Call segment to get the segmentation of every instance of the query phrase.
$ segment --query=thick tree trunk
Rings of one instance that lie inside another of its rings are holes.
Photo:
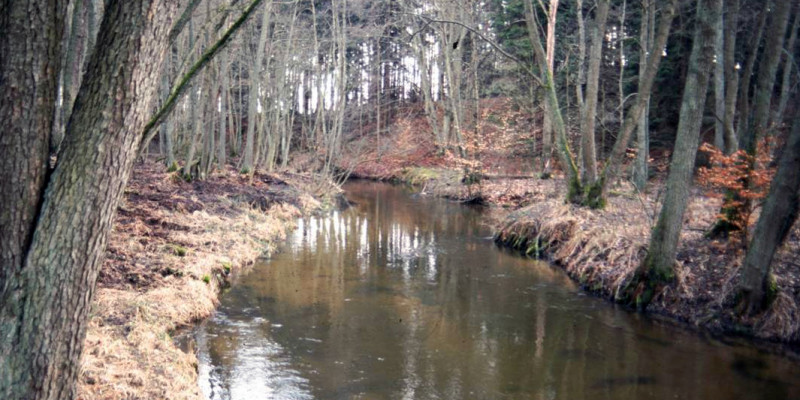
[[[602,50],[604,45],[606,24],[610,5],[608,0],[598,0],[592,31],[592,44],[589,55],[589,65],[587,77],[587,85],[585,103],[585,113],[581,131],[582,152],[584,169],[583,185],[593,185],[598,178],[597,165],[597,159],[595,137],[595,128],[596,124],[600,68],[602,61]]]
[[[741,270],[738,290],[741,296],[740,308],[743,312],[752,314],[764,309],[775,294],[771,272],[771,263],[777,250],[784,241],[797,219],[800,206],[800,175],[796,172],[800,170],[800,112],[796,112],[791,133],[779,162],[778,169],[771,186],[770,191],[755,229],[754,234]]]
[[[637,271],[628,291],[629,299],[641,307],[646,307],[654,294],[655,286],[674,277],[673,269],[683,223],[683,217],[689,199],[695,159],[698,147],[707,90],[715,53],[717,29],[717,22],[722,10],[722,0],[699,0],[697,15],[697,26],[694,38],[680,114],[677,136],[664,196],[664,201],[657,224],[652,234],[648,253],[643,263]]]
[[[2,207],[0,214],[0,299],[0,305],[5,303],[17,274],[21,271],[25,255],[29,246],[47,178],[49,146],[57,97],[57,81],[66,3],[61,1],[45,0],[23,2],[6,0],[1,3],[0,22],[0,80],[3,88],[0,103],[0,183],[0,203]],[[3,367],[3,360],[9,359],[12,349],[4,345],[0,354],[0,396],[9,384],[8,369]],[[0,337],[0,343],[8,343],[8,338]]]
[[[174,7],[171,2],[125,1],[108,1],[95,52],[89,64],[85,81],[80,88],[57,165],[50,179],[36,219],[28,225],[35,230],[22,262],[3,288],[0,318],[0,394],[6,399],[72,399],[90,306],[107,236],[121,194],[133,165],[150,104],[158,86],[158,67],[166,45],[168,22]],[[57,24],[42,26],[21,18],[40,32],[22,34],[17,38],[22,43]],[[2,159],[24,159],[28,155],[3,148]],[[52,97],[46,93],[33,99],[34,104],[54,104]],[[20,49],[19,55],[47,55],[29,49]],[[27,181],[3,181],[4,186],[28,185]],[[37,137],[40,132],[19,132],[23,138]],[[58,9],[51,4],[47,11]]]

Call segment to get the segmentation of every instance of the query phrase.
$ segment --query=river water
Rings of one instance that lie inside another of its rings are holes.
[[[277,256],[258,265],[225,294],[216,315],[200,327],[196,336],[201,390],[208,399],[714,399],[800,399],[800,366],[790,360],[762,353],[752,347],[727,345],[677,328],[659,324],[582,293],[563,273],[544,263],[532,261],[493,246],[488,229],[480,224],[481,210],[442,200],[416,196],[399,187],[376,183],[351,182],[345,188],[355,207],[326,216],[305,218]]]

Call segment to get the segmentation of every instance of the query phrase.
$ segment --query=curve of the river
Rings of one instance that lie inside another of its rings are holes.
[[[214,399],[780,399],[800,398],[800,367],[790,360],[762,353],[752,347],[723,344],[683,330],[657,323],[581,293],[562,273],[546,264],[525,259],[493,246],[488,229],[480,224],[482,211],[439,199],[415,196],[404,189],[381,183],[351,182],[345,188],[355,207],[329,215],[303,219],[280,253],[258,265],[224,295],[216,315],[200,327],[196,335],[201,389],[207,398]]]

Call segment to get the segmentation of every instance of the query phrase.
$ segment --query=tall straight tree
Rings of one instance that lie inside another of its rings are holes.
[[[550,0],[547,13],[546,51],[547,63],[551,71],[554,67],[556,37],[555,32],[559,4],[559,0]],[[550,162],[552,155],[552,151],[553,133],[551,115],[549,102],[544,102],[544,107],[543,132],[542,167],[543,174],[549,174]]]
[[[649,149],[649,102],[649,95],[644,106],[643,114],[639,119],[636,133],[637,153],[633,168],[633,181],[638,190],[644,191],[649,175],[648,171]],[[655,5],[653,0],[642,0],[642,14],[640,23],[639,52],[639,71],[638,86],[643,89],[647,68],[647,63],[648,57],[653,51],[653,42],[655,34]]]
[[[597,118],[597,108],[600,78],[600,69],[603,58],[602,51],[605,40],[605,32],[609,9],[609,0],[597,0],[594,22],[591,33],[592,43],[589,54],[589,63],[586,88],[585,107],[581,129],[582,133],[581,138],[584,172],[583,185],[591,185],[598,179],[596,146],[595,139],[595,122]]]
[[[724,110],[725,148],[725,154],[733,154],[738,148],[738,141],[734,124],[736,109],[736,101],[739,88],[739,77],[737,65],[735,59],[737,34],[738,30],[740,5],[739,0],[728,0],[726,3],[726,12],[723,19],[725,36],[724,39],[724,50],[725,98]]]
[[[263,63],[264,53],[269,32],[270,20],[272,12],[272,0],[267,0],[267,5],[264,9],[262,16],[262,21],[260,35],[257,44],[256,55],[251,64],[248,109],[247,129],[242,168],[243,172],[250,173],[254,172],[255,165],[256,137],[255,138],[256,120],[259,106],[261,87],[260,81],[263,73]]]
[[[688,68],[680,114],[676,141],[666,185],[663,205],[655,228],[651,237],[648,254],[636,273],[626,292],[628,298],[640,307],[646,307],[659,284],[674,279],[674,264],[683,223],[683,218],[689,197],[695,159],[698,147],[707,91],[715,54],[717,29],[718,20],[722,11],[722,0],[698,0],[696,26]]]

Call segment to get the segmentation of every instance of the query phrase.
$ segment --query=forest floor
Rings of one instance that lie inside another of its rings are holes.
[[[626,285],[646,253],[651,231],[657,219],[669,155],[652,153],[654,174],[645,193],[640,193],[628,182],[618,182],[612,189],[607,207],[600,211],[566,204],[564,178],[538,179],[524,158],[513,139],[497,147],[495,139],[477,151],[477,163],[456,160],[436,150],[424,117],[397,122],[382,139],[385,144],[378,153],[374,138],[362,139],[357,148],[369,150],[348,158],[359,162],[348,166],[357,177],[412,183],[425,193],[459,201],[490,205],[489,222],[494,229],[498,243],[518,249],[529,256],[547,259],[562,269],[585,289],[601,297],[618,301],[620,289]],[[730,307],[744,253],[741,242],[711,239],[705,236],[716,220],[722,202],[697,189],[693,193],[685,219],[677,261],[677,279],[658,293],[647,310],[651,315],[725,337],[756,337],[766,346],[778,341],[777,350],[798,355],[796,347],[800,342],[800,223],[795,226],[773,265],[779,293],[769,310],[752,318],[743,319],[733,313]],[[470,168],[480,168],[480,179],[470,185]],[[528,143],[523,132],[517,143]],[[423,129],[408,129],[409,124]]]
[[[172,337],[179,328],[189,326],[212,315],[222,288],[240,271],[271,250],[293,226],[298,216],[321,207],[322,203],[299,188],[309,187],[311,183],[298,176],[283,174],[256,174],[252,177],[242,176],[231,169],[214,173],[208,180],[186,183],[177,174],[165,172],[163,165],[149,162],[136,166],[119,208],[107,248],[105,262],[100,273],[86,338],[79,382],[78,399],[132,399],[145,398],[200,399],[195,353],[182,351]]]

